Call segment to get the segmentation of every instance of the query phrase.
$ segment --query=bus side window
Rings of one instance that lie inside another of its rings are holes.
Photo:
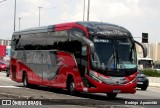
[[[16,51],[18,48],[19,41],[21,37],[21,35],[14,35],[12,41],[12,45],[11,43],[12,47],[12,49],[13,47]]]

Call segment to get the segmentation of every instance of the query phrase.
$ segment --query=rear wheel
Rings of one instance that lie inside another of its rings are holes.
[[[107,93],[107,96],[110,98],[115,98],[117,95],[117,93]]]
[[[28,78],[26,73],[24,73],[23,78],[23,86],[25,87],[29,87]]]
[[[75,93],[75,84],[73,78],[69,78],[67,82],[67,87],[69,94],[74,95]]]

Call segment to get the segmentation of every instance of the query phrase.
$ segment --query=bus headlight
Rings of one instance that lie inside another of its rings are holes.
[[[90,70],[89,74],[92,78],[93,79],[96,81],[101,82],[102,82],[98,77],[100,76],[95,72],[91,70]]]

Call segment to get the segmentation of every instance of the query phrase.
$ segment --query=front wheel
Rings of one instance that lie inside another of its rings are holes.
[[[117,93],[107,93],[107,95],[108,97],[113,99],[114,98],[117,96]]]
[[[70,79],[69,79],[67,83],[67,87],[69,94],[74,95],[75,93],[75,84],[73,78],[72,78]]]
[[[26,72],[23,77],[23,86],[25,87],[29,87],[28,78]]]

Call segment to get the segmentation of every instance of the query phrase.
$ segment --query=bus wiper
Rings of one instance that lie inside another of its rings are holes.
[[[117,48],[116,46],[115,48],[115,43],[113,47],[113,52],[111,56],[108,61],[107,65],[109,69],[112,68],[118,71],[119,71],[120,65],[124,67],[125,69],[125,66],[119,55]]]
[[[107,63],[107,68],[109,69],[112,68],[110,69],[114,68],[113,69],[117,68],[116,65],[116,59],[115,48],[113,46],[113,52],[109,59]]]
[[[117,71],[119,71],[119,65],[118,67],[120,59],[119,56],[117,49],[115,51],[115,54],[116,66]]]
[[[120,65],[123,66],[125,69],[125,66],[123,62],[119,56],[118,50],[116,49],[115,53],[116,51],[116,64],[117,68],[116,68],[118,72],[120,67],[121,69],[122,67],[121,68]],[[120,63],[121,63],[122,64],[120,64]]]
[[[107,67],[109,70],[112,66],[111,66],[113,62],[113,59],[115,62],[114,50],[113,51],[113,52],[109,59],[107,63]],[[114,68],[115,63],[114,62],[113,66]]]

